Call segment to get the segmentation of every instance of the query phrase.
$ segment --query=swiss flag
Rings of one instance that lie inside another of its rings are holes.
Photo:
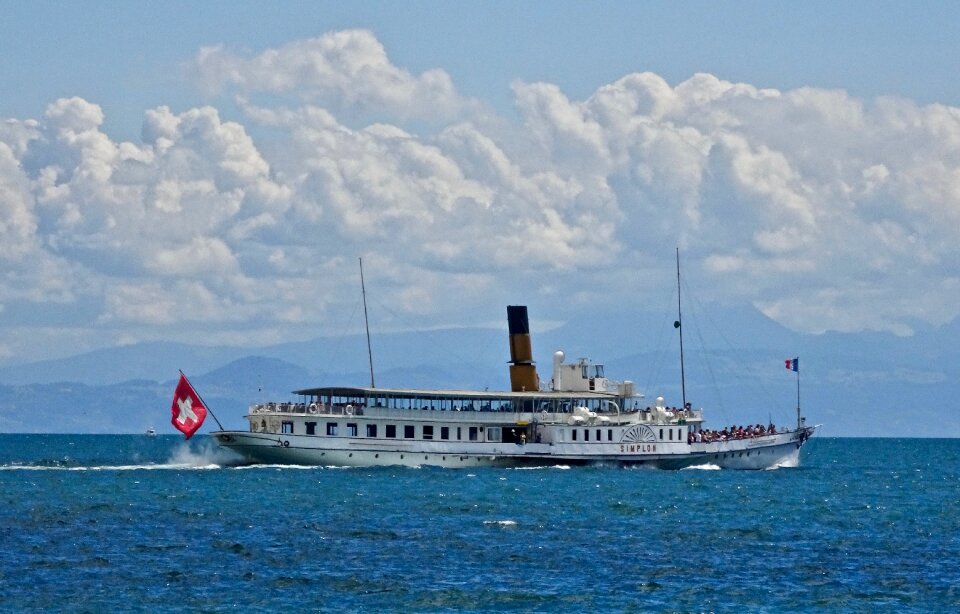
[[[175,392],[171,408],[172,416],[171,422],[173,426],[185,434],[187,440],[200,428],[207,414],[207,410],[199,396],[182,373]]]

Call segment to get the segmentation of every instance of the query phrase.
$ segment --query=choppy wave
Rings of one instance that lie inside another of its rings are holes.
[[[472,467],[465,471],[395,467],[336,471],[321,467],[251,465],[237,470],[200,436],[186,444],[174,437],[0,437],[4,505],[0,506],[0,570],[15,570],[16,580],[0,588],[0,612],[128,611],[133,603],[145,611],[458,611],[883,611],[936,612],[957,610],[956,570],[960,567],[960,521],[954,513],[960,469],[960,440],[814,440],[801,457],[801,469],[770,472],[719,471],[701,465],[699,473],[593,466],[556,471],[507,471],[497,467]],[[13,473],[46,469],[60,474]],[[690,528],[678,542],[677,527]]]

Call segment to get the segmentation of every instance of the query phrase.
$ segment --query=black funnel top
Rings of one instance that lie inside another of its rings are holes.
[[[527,310],[527,306],[507,306],[509,335],[522,334],[529,334],[529,326]]]

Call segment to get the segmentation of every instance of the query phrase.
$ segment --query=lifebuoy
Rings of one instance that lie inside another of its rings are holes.
[[[354,409],[352,405],[347,405],[345,409],[345,415],[350,416],[352,416],[354,412]]]
[[[290,443],[289,444],[289,440],[284,440],[283,443],[283,447],[289,447]]]

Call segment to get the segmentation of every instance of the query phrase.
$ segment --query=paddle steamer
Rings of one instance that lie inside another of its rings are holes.
[[[217,431],[211,434],[219,445],[239,453],[252,462],[302,465],[367,466],[390,465],[456,467],[546,465],[619,464],[671,469],[705,465],[737,469],[760,469],[797,465],[800,448],[818,428],[807,426],[799,415],[795,429],[778,430],[771,425],[716,433],[705,429],[703,411],[684,403],[679,407],[668,407],[661,396],[648,405],[631,380],[619,382],[606,379],[603,366],[584,359],[568,363],[562,350],[554,353],[551,382],[542,390],[532,355],[526,306],[508,306],[511,391],[429,390],[377,388],[370,387],[326,387],[297,390],[300,402],[253,404],[247,416],[249,431]]]

